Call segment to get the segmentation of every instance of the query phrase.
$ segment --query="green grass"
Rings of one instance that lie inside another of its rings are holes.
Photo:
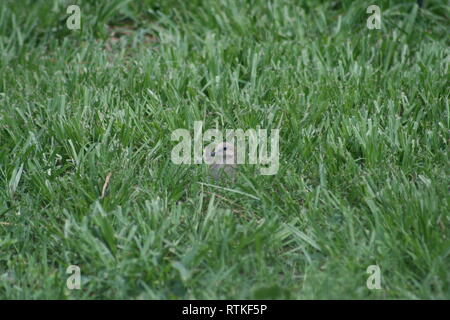
[[[151,1],[65,1],[6,0],[0,1],[0,299],[246,299],[250,298],[301,299],[450,299],[449,94],[449,8],[447,0],[427,0],[425,8],[419,10],[414,1],[378,1],[382,11],[382,30],[368,30],[366,9],[374,1],[266,1],[161,0]],[[210,187],[204,165],[174,165],[169,157],[175,144],[169,137],[176,128],[192,129],[194,120],[204,120],[208,128],[280,128],[280,169],[275,176],[260,176],[255,166],[243,165],[235,183]],[[67,5],[78,4],[81,9],[81,31],[66,29]],[[379,265],[382,275],[382,290],[369,290],[366,285],[368,265]],[[70,264],[81,267],[81,290],[66,289],[66,269]],[[107,174],[113,173],[105,198],[100,196]]]

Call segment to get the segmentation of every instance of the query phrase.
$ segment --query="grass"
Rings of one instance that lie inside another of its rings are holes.
[[[378,1],[382,11],[382,30],[367,30],[367,10],[372,1],[265,1],[162,0],[148,1],[64,1],[4,0],[0,2],[0,299],[450,299],[450,245],[448,53],[449,6],[446,0],[425,1],[425,8],[419,9],[414,1]],[[193,121],[203,120],[208,128],[280,128],[280,169],[275,176],[260,176],[255,165],[243,165],[234,184],[209,183],[204,165],[174,165],[171,161],[171,132],[178,128],[193,129]],[[81,7],[81,30],[68,30],[66,8],[71,3]],[[69,290],[66,285],[68,265],[78,265],[81,270],[81,290]],[[369,290],[366,286],[369,265],[380,266],[382,290]],[[104,198],[101,193],[108,173],[112,175]]]

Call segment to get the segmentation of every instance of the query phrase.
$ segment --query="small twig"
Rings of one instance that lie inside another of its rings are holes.
[[[444,233],[445,230],[445,226],[441,219],[439,219],[438,222],[439,226]]]
[[[211,195],[215,194],[214,195],[217,197],[233,205],[235,205],[241,207],[243,210],[244,208],[242,206],[231,200],[230,200],[227,198],[218,194],[217,194],[207,191],[204,192]]]
[[[228,191],[239,194],[250,197],[251,198],[259,201],[261,200],[257,197],[252,195],[238,190],[222,187],[210,184],[200,182],[196,182],[198,183],[202,185],[203,185],[220,189],[227,191]]]
[[[243,213],[244,211],[245,213],[245,209],[244,207],[229,199],[218,194],[215,194],[208,191],[204,191],[208,194],[213,195],[231,204],[232,205],[236,206],[241,208],[242,210],[235,209],[231,209],[233,213],[238,214],[242,217],[245,217]]]
[[[106,177],[105,182],[103,186],[101,194],[100,199],[103,199],[105,195],[107,189],[109,185],[110,180],[112,173],[111,171]]]

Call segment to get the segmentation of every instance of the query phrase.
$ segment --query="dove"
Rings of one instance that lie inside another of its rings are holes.
[[[208,159],[210,164],[209,171],[212,177],[216,180],[223,178],[229,177],[234,179],[236,172],[235,173],[236,163],[236,156],[235,152],[234,145],[228,142],[222,142],[217,145],[213,151],[205,155]]]

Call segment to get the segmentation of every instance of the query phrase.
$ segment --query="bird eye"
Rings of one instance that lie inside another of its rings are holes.
[[[215,157],[213,156],[215,156],[215,152],[211,152],[211,156]]]
[[[225,147],[222,149],[226,151],[227,149],[227,147]]]

